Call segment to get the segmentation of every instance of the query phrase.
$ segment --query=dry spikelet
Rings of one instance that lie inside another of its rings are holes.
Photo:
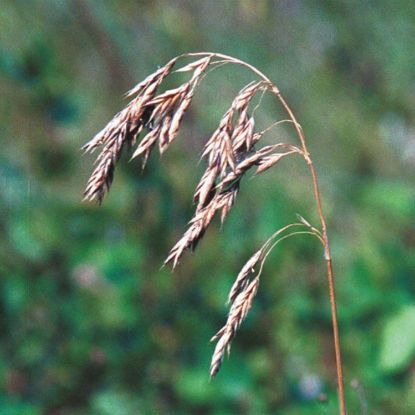
[[[228,186],[236,180],[240,180],[247,171],[253,167],[261,165],[266,156],[277,148],[287,145],[280,143],[275,145],[270,146],[266,146],[256,151],[252,149],[248,151],[244,151],[238,154],[238,163],[235,169],[224,176],[224,177],[217,185],[217,189],[222,189]]]
[[[120,157],[123,148],[126,143],[132,145],[144,127],[147,127],[147,121],[146,106],[153,97],[158,87],[164,78],[169,74],[177,59],[175,58],[139,84],[128,93],[128,96],[137,95],[128,105],[125,109],[120,112],[91,140],[82,148],[87,152],[91,152],[101,145],[106,145],[97,159],[97,165],[88,182],[84,193],[85,199],[101,202],[105,194],[109,189],[113,179],[115,165]]]
[[[253,137],[254,133],[255,121],[253,117],[249,118],[246,109],[240,115],[239,119],[233,133],[233,145],[234,151],[242,151],[243,148],[248,151],[252,148],[253,144]]]
[[[235,298],[233,302],[225,325],[210,341],[217,341],[217,343],[212,357],[210,371],[210,376],[213,377],[217,374],[223,361],[225,353],[229,353],[230,351],[231,343],[239,327],[246,316],[251,306],[259,285],[259,277],[256,277],[246,285]]]
[[[214,165],[218,164],[222,175],[228,168],[232,169],[235,164],[231,141],[232,129],[232,118],[233,114],[232,110],[228,110],[221,119],[218,129],[213,134],[205,146],[202,156],[208,158],[208,165]]]
[[[85,152],[93,152],[98,146],[105,145],[96,163],[96,167],[89,180],[84,193],[85,199],[101,202],[105,194],[109,189],[113,179],[115,165],[119,158],[125,144],[130,147],[135,144],[139,134],[146,128],[148,132],[133,154],[132,158],[143,156],[143,167],[144,167],[153,148],[158,141],[160,153],[164,152],[176,137],[183,117],[191,102],[194,93],[194,89],[200,80],[203,73],[210,63],[211,57],[206,57],[192,64],[185,70],[192,70],[193,74],[190,80],[176,89],[169,90],[155,97],[157,89],[166,76],[170,74],[178,58],[173,59],[165,65],[129,91],[125,96],[134,97],[124,110],[120,111],[108,124],[83,147]]]
[[[188,228],[180,240],[174,245],[165,261],[165,264],[172,263],[172,268],[176,267],[181,257],[186,250],[194,250],[196,246],[204,234],[217,212],[221,210],[221,221],[223,222],[234,202],[239,188],[239,183],[235,183],[231,188],[224,192],[216,193],[207,205],[195,213],[195,216],[190,220]]]
[[[254,126],[253,120],[249,120],[246,114],[247,107],[254,96],[263,85],[262,81],[247,85],[240,91],[232,103],[231,107],[226,112],[220,121],[218,129],[214,132],[206,144],[201,157],[208,157],[208,164],[211,165],[219,161],[220,169],[222,175],[228,169],[234,169],[236,155],[238,151],[242,147],[241,143],[245,144],[252,141],[251,137],[242,137],[242,140],[239,136],[241,131],[249,132]],[[236,127],[233,126],[233,119],[235,112],[239,112],[240,116]],[[234,144],[236,141],[236,147]]]
[[[287,152],[281,153],[276,153],[260,158],[257,169],[255,173],[255,175],[262,173],[270,168],[274,166],[283,158],[287,156],[296,152],[298,152],[296,150],[292,150]]]
[[[240,271],[230,291],[228,298],[228,302],[231,306],[228,316],[226,324],[212,337],[211,341],[217,341],[217,343],[211,361],[210,376],[213,377],[217,374],[223,361],[225,352],[229,353],[232,341],[236,334],[237,330],[246,316],[252,304],[252,301],[258,289],[259,281],[260,271],[256,272],[256,267],[263,261],[266,249],[268,248],[268,240],[261,248],[250,257]]]
[[[197,244],[201,239],[216,213],[216,201],[212,200],[207,206],[195,214],[189,223],[189,227],[180,240],[174,245],[165,261],[166,264],[171,262],[174,270],[179,260],[184,252],[189,249],[194,250]]]
[[[158,141],[160,154],[163,154],[176,137],[183,117],[190,105],[194,94],[194,90],[200,80],[203,73],[209,64],[211,58],[205,58],[194,64],[190,70],[194,70],[192,77],[189,81],[177,88],[166,91],[150,100],[146,105],[151,108],[151,113],[149,119],[149,123],[152,129],[156,130],[153,144]],[[137,149],[132,158],[139,156],[143,153],[142,149]],[[149,152],[145,152],[147,157],[144,160],[144,166]]]
[[[112,141],[107,144],[98,158],[96,162],[96,166],[87,184],[84,194],[84,198],[88,200],[97,200],[100,204],[105,194],[110,188],[113,178],[115,165],[119,158],[124,144],[124,140],[121,133],[112,139]]]
[[[197,206],[196,211],[201,210],[211,200],[214,195],[215,191],[215,183],[217,178],[219,174],[219,169],[217,164],[212,166],[208,166],[200,181],[197,186],[193,199]]]
[[[222,224],[233,205],[239,189],[239,183],[246,170],[254,165],[260,156],[253,157],[250,161],[246,161],[248,154],[243,148],[247,149],[250,144],[246,145],[246,140],[241,140],[238,136],[248,137],[248,143],[252,142],[254,123],[247,115],[247,108],[251,100],[263,83],[259,82],[249,84],[240,91],[229,109],[222,118],[217,129],[212,135],[205,146],[202,157],[208,157],[208,166],[195,191],[194,200],[197,205],[195,216],[189,223],[189,227],[183,236],[175,245],[170,252],[165,263],[172,262],[174,269],[185,250],[194,249],[206,230],[217,211],[221,211],[220,216]],[[240,112],[236,128],[232,125],[235,112]],[[236,150],[233,144],[235,137],[239,139]],[[215,186],[217,179],[221,179],[221,186]],[[237,168],[239,162],[241,162],[239,170]]]
[[[142,123],[140,118],[144,110],[144,106],[153,96],[156,90],[163,80],[171,71],[178,58],[174,58],[164,66],[148,77],[131,90],[127,92],[126,96],[129,97],[136,95],[136,96],[125,109],[121,111],[108,123],[106,127],[102,130],[82,148],[87,152],[91,152],[99,146],[108,142],[111,137],[124,126],[127,126],[127,131],[130,131],[131,128]]]
[[[239,191],[240,181],[236,180],[226,191],[222,191],[219,195],[217,205],[217,209],[221,209],[221,223],[223,223],[226,217],[230,211],[235,201],[237,195]]]
[[[188,230],[172,249],[165,262],[172,262],[175,267],[183,253],[188,249],[194,249],[197,243],[203,235],[217,211],[221,211],[220,217],[222,224],[234,204],[242,177],[250,168],[258,164],[263,156],[274,150],[275,146],[269,146],[255,152],[253,148],[254,138],[254,119],[248,116],[248,107],[255,94],[264,86],[263,82],[253,82],[242,88],[222,118],[217,129],[206,143],[202,156],[208,159],[208,166],[196,188],[194,200],[197,205],[195,216],[190,222]],[[233,118],[237,112],[238,116],[235,126]]]
[[[251,277],[255,272],[255,268],[258,263],[263,257],[264,252],[262,247],[261,249],[252,255],[243,267],[239,273],[230,291],[228,298],[228,303],[232,304],[235,300],[238,295],[244,290],[249,281]]]
[[[199,70],[199,68],[203,68],[207,66],[209,63],[211,59],[211,57],[207,56],[209,57],[204,57],[198,60],[192,62],[176,70],[175,72],[181,72],[194,71],[195,69]]]
[[[129,97],[136,95],[140,95],[148,86],[156,83],[159,85],[164,78],[170,73],[178,58],[176,57],[171,60],[165,65],[152,74],[151,74],[141,82],[134,87],[126,93],[126,96]]]

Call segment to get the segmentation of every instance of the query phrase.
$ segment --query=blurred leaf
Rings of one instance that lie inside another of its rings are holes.
[[[121,392],[111,391],[106,391],[100,393],[93,398],[92,405],[93,414],[100,415],[129,415],[134,414],[138,415],[144,413],[139,409],[140,405],[136,398],[133,397]]]
[[[409,183],[397,182],[389,182],[381,180],[383,181],[371,182],[369,186],[364,193],[365,205],[378,212],[388,215],[393,218],[406,219],[410,219],[413,215],[415,211],[415,206],[414,202],[415,198],[415,191],[413,186]]]
[[[207,403],[215,394],[215,387],[211,382],[209,385],[209,379],[206,370],[197,369],[184,370],[178,378],[176,386],[179,395],[185,400],[193,405]]]
[[[35,406],[25,402],[23,402],[17,399],[10,398],[0,397],[0,411],[2,414],[13,415],[41,415],[41,410]]]
[[[407,367],[414,355],[415,351],[415,306],[411,306],[403,309],[387,321],[384,330],[382,338],[380,357],[380,367],[386,372],[396,372]]]

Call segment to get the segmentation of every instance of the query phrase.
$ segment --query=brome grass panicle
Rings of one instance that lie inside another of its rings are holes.
[[[336,308],[336,303],[330,249],[325,218],[323,213],[316,171],[306,144],[305,135],[293,112],[274,83],[258,69],[247,63],[229,56],[213,53],[190,53],[174,58],[129,91],[126,96],[131,99],[126,108],[121,111],[91,140],[83,148],[87,153],[101,148],[84,193],[85,200],[101,202],[112,184],[115,167],[125,147],[129,149],[135,147],[131,158],[142,158],[143,169],[155,146],[162,155],[177,137],[184,116],[192,101],[196,88],[205,76],[209,67],[216,68],[225,64],[235,64],[249,69],[257,79],[242,88],[237,95],[204,146],[202,157],[207,166],[196,188],[194,196],[195,212],[180,240],[173,246],[165,261],[175,268],[186,251],[194,250],[216,216],[223,222],[235,203],[240,187],[240,182],[252,168],[256,176],[277,165],[281,159],[294,154],[300,155],[306,163],[310,173],[313,193],[320,222],[319,230],[303,218],[276,231],[255,254],[250,257],[239,273],[229,293],[229,311],[226,323],[212,339],[216,344],[211,363],[210,376],[214,377],[218,373],[225,354],[229,353],[232,340],[251,307],[258,289],[263,265],[267,257],[276,244],[291,236],[302,234],[312,234],[322,243],[325,255],[332,317],[340,411],[341,415],[346,415],[343,386],[343,378]],[[261,102],[252,110],[252,102],[255,95],[269,91],[273,95],[288,115],[288,120],[277,121],[264,131],[255,131],[255,111]],[[267,131],[282,122],[289,122],[294,128],[299,140],[299,146],[282,142],[261,147],[261,140]],[[197,59],[175,71],[189,73],[189,79],[177,87],[158,94],[159,87],[181,58]]]

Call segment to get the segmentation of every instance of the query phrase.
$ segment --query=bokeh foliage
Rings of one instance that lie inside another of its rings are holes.
[[[155,154],[144,174],[137,163],[122,162],[111,193],[101,208],[80,202],[82,189],[91,169],[92,157],[82,156],[79,148],[123,106],[122,93],[177,53],[206,50],[230,54],[254,64],[276,81],[295,111],[307,135],[318,170],[329,223],[337,282],[348,408],[351,414],[413,414],[415,410],[415,192],[414,179],[415,165],[415,9],[412,2],[217,0],[197,1],[3,0],[0,9],[0,230],[1,331],[0,346],[0,413],[13,415],[62,414],[122,415],[139,414],[334,414],[337,410],[334,362],[326,281],[320,247],[308,237],[289,241],[274,252],[267,263],[255,305],[234,342],[232,354],[215,381],[208,384],[208,368],[212,347],[207,341],[226,319],[226,295],[241,265],[273,230],[295,219],[297,211],[310,220],[316,219],[305,168],[298,159],[284,160],[275,171],[243,183],[238,203],[223,227],[213,226],[194,255],[188,255],[174,274],[160,266],[169,249],[179,237],[192,213],[191,195],[202,167],[195,167],[201,147],[236,92],[251,78],[244,70],[227,68],[208,77],[188,115],[178,143],[160,160]],[[261,119],[265,125],[281,114],[272,99],[267,102]],[[272,139],[291,134],[282,128]]]

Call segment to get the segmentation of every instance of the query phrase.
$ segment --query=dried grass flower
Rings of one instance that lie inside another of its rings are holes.
[[[259,287],[260,277],[266,257],[278,243],[291,236],[309,234],[317,238],[322,244],[325,256],[332,316],[334,344],[341,415],[346,415],[343,386],[343,378],[333,273],[326,221],[323,212],[316,170],[307,147],[305,135],[293,112],[274,83],[258,69],[243,61],[222,54],[201,52],[185,54],[172,59],[130,90],[125,96],[131,101],[97,134],[83,148],[87,153],[102,148],[95,162],[95,167],[88,181],[84,194],[86,200],[101,202],[112,184],[115,168],[125,148],[132,149],[132,159],[141,157],[143,169],[155,146],[162,155],[175,140],[178,135],[183,118],[191,103],[197,88],[208,72],[225,64],[234,64],[248,69],[258,78],[239,91],[204,146],[202,157],[206,164],[206,168],[195,190],[194,198],[195,211],[186,231],[167,256],[165,263],[171,263],[174,269],[186,251],[195,249],[216,216],[223,222],[233,207],[243,179],[252,168],[257,176],[276,166],[283,158],[296,154],[303,158],[310,172],[312,190],[320,223],[320,229],[313,226],[303,218],[276,231],[248,260],[242,268],[230,290],[228,298],[230,309],[226,323],[211,340],[217,341],[212,359],[210,372],[211,378],[218,373],[225,354],[229,353],[232,340],[251,307]],[[255,113],[262,101],[252,108],[253,99],[258,93],[262,94],[270,92],[288,115],[287,120],[278,120],[263,131],[255,131]],[[265,133],[281,123],[290,123],[294,129],[300,145],[281,142],[260,147]],[[158,93],[161,83],[171,74],[178,61],[183,58],[191,58],[191,62],[174,71],[189,74],[189,79],[177,87]]]

